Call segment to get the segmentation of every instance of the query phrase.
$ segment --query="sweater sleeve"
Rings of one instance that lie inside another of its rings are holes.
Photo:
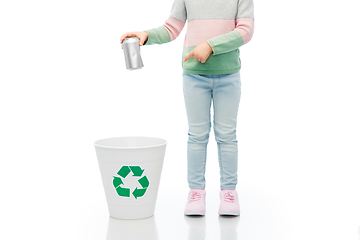
[[[145,45],[157,44],[161,44],[169,42],[174,40],[177,38],[184,27],[187,17],[185,4],[184,0],[175,0],[173,4],[171,12],[169,17],[166,21],[165,24],[157,28],[150,29],[145,31],[148,33],[148,37],[147,41]]]
[[[249,42],[252,37],[254,29],[254,9],[253,0],[239,0],[238,5],[238,10],[237,15],[235,21],[235,29],[229,33],[217,36],[208,40],[207,42],[213,50],[213,54],[216,55],[225,53],[230,52],[237,49],[241,46]]]

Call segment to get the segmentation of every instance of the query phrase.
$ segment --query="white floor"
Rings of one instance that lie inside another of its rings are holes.
[[[213,239],[228,240],[249,239],[253,240],[310,239],[351,239],[356,240],[360,238],[360,227],[354,219],[355,211],[351,212],[351,206],[335,206],[325,215],[321,214],[322,206],[308,205],[306,210],[301,206],[295,207],[299,203],[287,204],[282,200],[278,201],[265,193],[251,189],[239,190],[241,206],[241,217],[226,217],[218,216],[217,209],[219,201],[217,191],[208,191],[207,198],[207,211],[205,217],[192,217],[184,216],[182,211],[185,203],[186,195],[174,194],[170,198],[159,197],[154,217],[140,220],[118,220],[108,216],[106,205],[102,202],[97,202],[95,208],[83,211],[83,215],[75,216],[79,219],[77,231],[78,239],[101,239],[112,240],[129,239],[144,240],[165,240],[169,239],[209,240]],[[295,209],[288,208],[293,205]]]
[[[287,214],[276,205],[270,206],[266,200],[249,192],[240,191],[241,203],[241,217],[224,217],[217,214],[218,203],[219,203],[217,192],[214,191],[207,194],[207,209],[206,216],[202,217],[195,216],[191,217],[183,215],[183,208],[185,203],[186,197],[178,195],[167,199],[158,199],[155,215],[150,218],[139,220],[120,220],[112,218],[108,216],[106,206],[102,203],[90,212],[79,218],[79,227],[78,229],[79,239],[105,239],[109,240],[122,239],[147,239],[151,240],[166,239],[187,239],[192,240],[219,239],[224,240],[247,239],[290,239],[291,229],[291,221],[290,216],[283,216]]]
[[[1,227],[0,239],[43,239],[61,240],[65,239],[86,240],[120,240],[124,239],[139,240],[289,240],[319,239],[333,240],[360,240],[360,200],[358,168],[355,164],[349,165],[344,162],[340,169],[336,164],[324,166],[313,161],[311,169],[308,164],[301,165],[294,161],[286,167],[286,160],[279,161],[274,157],[269,164],[265,157],[240,162],[238,189],[241,212],[240,217],[219,217],[217,213],[219,204],[218,173],[215,153],[210,154],[207,174],[206,217],[185,217],[183,212],[188,192],[185,175],[186,170],[179,166],[175,168],[171,163],[185,156],[176,157],[175,145],[171,144],[168,149],[161,179],[154,217],[141,220],[118,220],[110,218],[93,147],[91,144],[85,158],[82,151],[74,152],[73,163],[57,164],[62,161],[44,162],[42,169],[33,157],[32,161],[12,162],[9,167],[0,169],[3,195],[1,199],[0,212]],[[209,147],[210,153],[215,149],[212,141]],[[260,166],[257,159],[265,159]],[[249,160],[252,155],[245,157]]]

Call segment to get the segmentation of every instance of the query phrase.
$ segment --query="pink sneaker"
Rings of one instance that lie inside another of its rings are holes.
[[[238,199],[238,195],[236,190],[235,189],[233,190],[221,190],[220,193],[220,201],[219,212],[218,210],[219,215],[232,215],[236,216],[240,215],[240,209]]]
[[[184,215],[205,215],[205,196],[206,194],[205,189],[190,189],[188,197],[188,201],[185,207]]]

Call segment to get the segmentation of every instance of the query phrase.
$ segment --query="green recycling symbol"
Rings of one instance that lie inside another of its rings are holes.
[[[140,197],[143,197],[149,185],[149,181],[147,177],[145,176],[142,177],[141,178],[143,173],[145,169],[141,169],[141,167],[139,166],[122,166],[120,170],[116,173],[121,177],[114,176],[113,182],[113,186],[114,186],[118,195],[122,197],[130,197],[130,188],[126,188],[120,185],[124,185],[122,178],[126,178],[131,171],[133,173],[133,177],[141,177],[138,181],[142,188],[136,188],[132,193],[132,194],[135,198],[136,199]]]

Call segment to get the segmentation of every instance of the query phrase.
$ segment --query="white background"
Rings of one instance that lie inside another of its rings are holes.
[[[125,239],[120,236],[111,238],[112,219],[109,219],[93,142],[102,138],[121,136],[149,136],[165,138],[168,142],[155,215],[157,239],[234,239],[341,239],[354,240],[360,238],[360,125],[360,74],[358,68],[360,63],[359,4],[354,0],[336,1],[332,0],[278,1],[255,0],[255,32],[252,40],[240,49],[242,62],[242,93],[238,119],[239,163],[239,181],[238,188],[242,213],[240,222],[233,228],[232,237],[224,237],[224,221],[235,223],[233,219],[219,219],[217,215],[219,182],[216,143],[212,131],[208,148],[207,181],[207,217],[200,219],[184,219],[182,211],[187,197],[186,162],[187,121],[182,90],[181,50],[186,30],[172,43],[141,47],[144,69],[127,72],[119,40],[121,34],[130,31],[140,31],[161,26],[169,15],[173,0],[103,1],[43,1],[30,1],[1,1],[0,6],[0,121],[1,165],[0,172],[1,196],[0,214],[1,224],[0,239]],[[195,236],[192,226],[200,225],[200,234]]]

